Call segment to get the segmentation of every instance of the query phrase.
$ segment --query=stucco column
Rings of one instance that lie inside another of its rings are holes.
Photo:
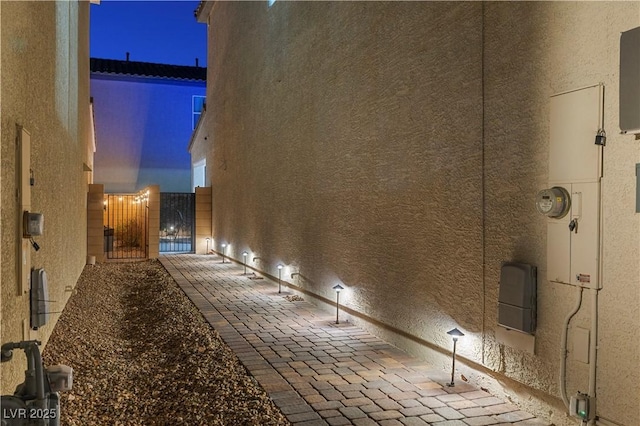
[[[159,185],[152,185],[148,187],[149,192],[148,207],[148,219],[147,223],[148,227],[147,231],[148,235],[148,244],[149,244],[147,252],[149,259],[154,259],[159,257],[159,240],[160,218],[160,192]]]
[[[95,256],[96,262],[103,262],[105,257],[104,248],[104,184],[88,184],[87,205],[87,256]]]
[[[207,238],[212,238],[209,242],[209,250],[213,249],[212,230],[212,198],[211,187],[197,187],[195,190],[196,203],[195,226],[196,231],[195,240],[195,254],[206,254],[207,250]]]

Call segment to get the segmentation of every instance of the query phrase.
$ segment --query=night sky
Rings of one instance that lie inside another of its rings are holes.
[[[91,4],[91,25],[90,30],[91,38],[90,53],[91,57],[126,60],[126,52],[130,52],[130,60],[180,65],[195,65],[195,57],[199,58],[199,66],[206,66],[206,41],[207,25],[196,21],[193,13],[200,1],[130,1],[102,0],[100,5]]]

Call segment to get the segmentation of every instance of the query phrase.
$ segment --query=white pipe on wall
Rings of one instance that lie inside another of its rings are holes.
[[[567,350],[568,330],[571,320],[580,309],[582,303],[583,287],[579,287],[579,294],[574,308],[568,315],[565,320],[562,332],[561,345],[561,354],[560,377],[560,393],[567,410],[569,410],[570,404],[567,394],[566,385],[566,364]]]
[[[590,410],[591,418],[588,423],[589,426],[595,426],[597,413],[597,394],[596,396],[598,333],[598,302],[599,292],[603,285],[603,235],[604,221],[602,211],[602,182],[604,171],[604,156],[601,150],[599,169],[599,174],[597,186],[597,204],[598,224],[597,243],[598,247],[597,278],[597,288],[590,288],[591,294],[591,335],[589,351],[589,384]],[[604,130],[604,112],[605,108],[604,99],[604,87],[600,94],[600,103],[602,111],[600,115],[600,121],[599,128]]]
[[[590,407],[591,419],[588,423],[589,426],[596,426],[597,404],[596,387],[597,375],[597,360],[598,338],[598,302],[599,292],[603,284],[603,232],[604,222],[602,212],[602,178],[604,167],[603,155],[601,158],[600,175],[598,181],[598,234],[597,238],[598,250],[597,288],[591,288],[591,335],[589,351],[589,391],[590,403],[592,403],[592,407]],[[600,128],[604,128],[604,124],[602,120]],[[604,110],[604,99],[602,99],[602,107]]]

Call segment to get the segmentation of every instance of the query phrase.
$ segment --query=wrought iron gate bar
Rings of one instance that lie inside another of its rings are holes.
[[[137,195],[125,194],[106,194],[104,237],[104,250],[108,259],[141,259],[146,258],[148,250],[148,237],[147,232],[148,212],[146,200],[141,200]]]
[[[193,252],[195,248],[194,240],[195,236],[195,193],[160,193],[160,252]]]

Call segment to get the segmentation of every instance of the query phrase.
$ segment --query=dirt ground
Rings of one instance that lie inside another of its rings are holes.
[[[233,353],[221,340],[217,332],[210,327],[157,260],[128,263],[108,263],[85,267],[74,294],[65,308],[43,353],[45,365],[64,364],[74,368],[73,391],[61,393],[61,425],[290,425],[288,421],[239,362]]]

